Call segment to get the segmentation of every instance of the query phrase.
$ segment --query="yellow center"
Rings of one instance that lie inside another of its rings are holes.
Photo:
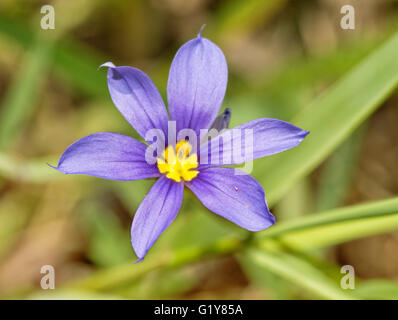
[[[173,145],[166,148],[162,155],[162,158],[157,158],[157,163],[159,171],[164,174],[170,179],[180,182],[181,180],[190,181],[198,175],[199,171],[195,170],[191,170],[198,167],[198,159],[196,154],[189,155],[192,148],[188,141],[181,141],[176,144],[175,151]]]

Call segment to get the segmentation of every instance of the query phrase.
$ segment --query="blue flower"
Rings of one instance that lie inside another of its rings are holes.
[[[210,158],[216,152],[220,154],[223,163],[203,163],[188,141],[184,140],[168,145],[154,163],[147,163],[145,156],[147,145],[130,137],[115,133],[104,132],[92,134],[77,141],[67,148],[61,157],[57,169],[66,174],[85,174],[107,179],[128,181],[150,178],[158,178],[140,205],[135,215],[131,230],[132,245],[140,262],[161,234],[170,224],[176,216],[182,203],[184,186],[188,187],[209,210],[250,231],[260,231],[272,226],[276,220],[267,207],[264,190],[255,179],[248,175],[237,175],[234,168],[220,167],[220,165],[233,165],[243,163],[249,159],[245,157],[235,157],[233,147],[239,138],[230,134],[231,130],[226,130],[212,140],[200,144],[198,151],[208,153]],[[187,128],[191,129],[199,136],[200,130],[214,127],[224,130],[229,121],[230,114],[229,110],[217,118],[226,91],[228,72],[227,65],[223,52],[212,42],[199,34],[198,37],[185,43],[178,51],[172,63],[168,79],[167,96],[170,118],[161,96],[151,79],[140,70],[125,66],[116,67],[110,62],[104,64],[108,69],[107,79],[110,94],[115,106],[136,131],[145,139],[147,132],[152,129],[159,129],[167,136],[169,119],[176,122],[177,132]],[[309,133],[280,119],[260,118],[234,128],[242,131],[251,130],[253,137],[251,158],[255,159],[278,153],[297,146]],[[224,146],[220,149],[211,142],[215,139],[222,140]],[[239,152],[246,152],[247,144]]]

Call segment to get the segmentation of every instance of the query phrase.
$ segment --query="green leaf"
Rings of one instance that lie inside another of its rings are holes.
[[[58,75],[69,82],[69,84],[92,96],[103,98],[108,98],[108,93],[106,85],[105,77],[96,69],[107,60],[95,52],[88,46],[75,41],[71,40],[66,37],[62,37],[52,49],[52,63]],[[30,26],[14,17],[12,19],[6,15],[0,13],[0,32],[16,42],[26,50],[32,47],[35,42],[35,35]]]
[[[349,189],[356,169],[359,156],[361,143],[363,137],[364,127],[363,125],[355,133],[340,146],[327,162],[325,168],[322,170],[318,190],[316,211],[324,211],[338,207],[344,204],[345,198],[349,193]]]
[[[291,248],[299,250],[311,250],[319,248],[326,247],[373,235],[395,231],[398,227],[398,210],[396,210],[394,214],[385,216],[367,218],[346,222],[330,224],[312,229],[289,234],[281,237],[281,241]]]
[[[318,230],[323,227],[330,225],[337,225],[344,222],[361,222],[366,219],[383,218],[391,218],[396,219],[396,215],[398,214],[398,197],[377,201],[335,209],[310,215],[278,224],[267,230],[261,233],[256,234],[257,239],[265,239],[271,237],[278,237],[302,231],[306,232],[310,229],[314,231]]]
[[[4,177],[10,179],[27,182],[28,181],[32,183],[40,183],[53,180],[65,179],[65,176],[58,173],[45,164],[48,163],[56,163],[59,156],[49,156],[41,158],[33,159],[26,161],[22,160],[19,158],[5,154],[6,153],[0,153],[0,177]]]
[[[329,278],[316,268],[306,261],[290,254],[278,252],[272,252],[256,249],[250,249],[243,253],[242,259],[246,259],[250,262],[274,273],[302,287],[311,292],[320,298],[341,300],[354,299],[354,297],[344,292],[340,287],[339,283]]]
[[[231,1],[225,1],[220,7],[214,20],[215,24],[214,28],[214,32],[219,38],[232,34],[237,38],[237,33],[248,32],[259,24],[263,24],[267,19],[272,17],[274,13],[281,9],[287,1],[285,0],[248,0],[244,1],[236,0]]]
[[[83,209],[82,219],[85,226],[88,230],[89,237],[89,243],[87,255],[95,264],[101,267],[108,267],[134,260],[134,256],[130,241],[130,232],[122,227],[120,222],[115,215],[95,203],[88,203]]]
[[[377,234],[384,233],[395,230],[398,226],[398,197],[390,199],[384,200],[336,209],[322,213],[311,215],[277,225],[260,234],[257,234],[257,241],[262,242],[271,237],[276,237],[291,249],[300,250],[310,250],[333,245],[359,238]]]
[[[21,128],[32,113],[35,107],[35,100],[42,87],[44,77],[48,66],[51,60],[51,44],[47,41],[37,40],[25,57],[25,61],[17,71],[4,99],[1,110],[0,121],[0,149],[7,148],[11,143],[16,133],[21,132]]]
[[[356,287],[353,293],[356,296],[363,299],[370,299],[393,300],[398,300],[398,284],[397,282],[382,279],[378,280],[370,280],[362,282]]]
[[[54,48],[54,68],[60,76],[73,86],[80,89],[84,92],[90,95],[103,98],[108,98],[108,91],[106,83],[105,71],[99,71],[98,68],[102,63],[106,62],[106,59],[93,52],[90,48],[84,45],[66,40],[58,43],[57,47]]]
[[[292,123],[311,132],[299,146],[293,149],[261,161],[256,162],[257,166],[256,170],[266,173],[262,182],[268,192],[267,199],[271,205],[280,199],[299,179],[308,174],[320,164],[362,123],[367,119],[396,88],[398,83],[398,33],[395,33],[389,40],[334,85],[310,106],[302,111]]]
[[[300,230],[307,231],[312,229],[318,229],[331,223],[347,221],[352,223],[366,221],[365,218],[374,217],[386,218],[393,217],[398,221],[398,198],[386,200],[380,201],[374,203],[358,205],[334,210],[321,214],[308,216],[292,221],[282,223],[271,228],[267,231],[255,237],[253,242],[248,242],[244,237],[235,235],[234,237],[226,236],[216,240],[208,245],[181,247],[173,251],[165,251],[159,250],[145,258],[145,263],[134,264],[128,263],[99,271],[84,279],[78,280],[69,286],[86,290],[108,290],[119,286],[128,282],[134,281],[153,270],[178,267],[215,255],[220,255],[233,253],[239,251],[246,244],[258,245],[267,247],[274,242],[274,238],[279,237],[282,242],[287,242],[286,237],[292,235]],[[346,237],[346,233],[340,233],[337,229],[336,236],[342,238]],[[382,229],[386,230],[388,224]],[[312,239],[307,243],[312,244]],[[291,241],[289,244],[294,247]],[[396,228],[396,224],[391,227]]]
[[[273,273],[266,269],[261,265],[257,263],[253,263],[252,259],[248,259],[243,255],[238,255],[238,260],[240,265],[251,284],[262,293],[261,299],[266,299],[285,300],[294,299],[298,294],[298,288],[293,284],[289,281]]]

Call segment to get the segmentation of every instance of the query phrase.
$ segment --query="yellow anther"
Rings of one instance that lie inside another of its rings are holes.
[[[167,147],[163,153],[161,158],[158,158],[157,161],[158,168],[160,172],[165,174],[170,179],[180,182],[181,180],[190,181],[198,175],[199,171],[195,170],[191,170],[198,167],[198,159],[196,154],[190,155],[192,148],[188,141],[181,141],[176,144],[176,149],[172,146]]]

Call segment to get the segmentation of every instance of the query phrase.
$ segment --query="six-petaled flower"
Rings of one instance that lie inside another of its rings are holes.
[[[116,133],[102,132],[84,137],[68,147],[62,155],[56,169],[66,174],[85,174],[112,180],[122,180],[126,181],[150,178],[158,178],[140,205],[135,215],[131,230],[131,239],[134,250],[140,261],[161,234],[170,224],[176,216],[182,203],[184,186],[188,187],[208,209],[250,231],[260,231],[272,226],[276,220],[267,207],[264,190],[255,179],[248,175],[236,175],[234,168],[222,167],[211,163],[201,164],[197,153],[192,152],[190,143],[186,139],[173,144],[167,142],[164,151],[158,155],[156,163],[148,163],[145,158],[147,145],[130,137]],[[229,118],[229,111],[217,118],[225,94],[227,83],[227,65],[224,55],[218,46],[199,34],[198,37],[185,43],[178,51],[171,65],[167,87],[168,113],[160,94],[148,76],[140,70],[125,66],[116,67],[110,62],[104,64],[108,69],[107,78],[110,95],[115,105],[123,116],[144,139],[148,130],[157,129],[167,134],[169,120],[176,121],[177,131],[188,128],[193,130],[199,137],[201,129],[207,129],[214,125],[222,129],[226,128]],[[280,120],[261,117],[235,128],[241,130],[251,129],[253,133],[253,159],[269,156],[297,146],[309,133],[291,124]],[[230,148],[223,148],[222,153],[229,162],[221,165],[235,165],[244,160],[237,160],[229,154],[234,151]],[[213,150],[211,142],[199,144],[199,149],[206,147],[210,154],[220,150]],[[234,136],[222,133],[220,137],[233,143]]]

